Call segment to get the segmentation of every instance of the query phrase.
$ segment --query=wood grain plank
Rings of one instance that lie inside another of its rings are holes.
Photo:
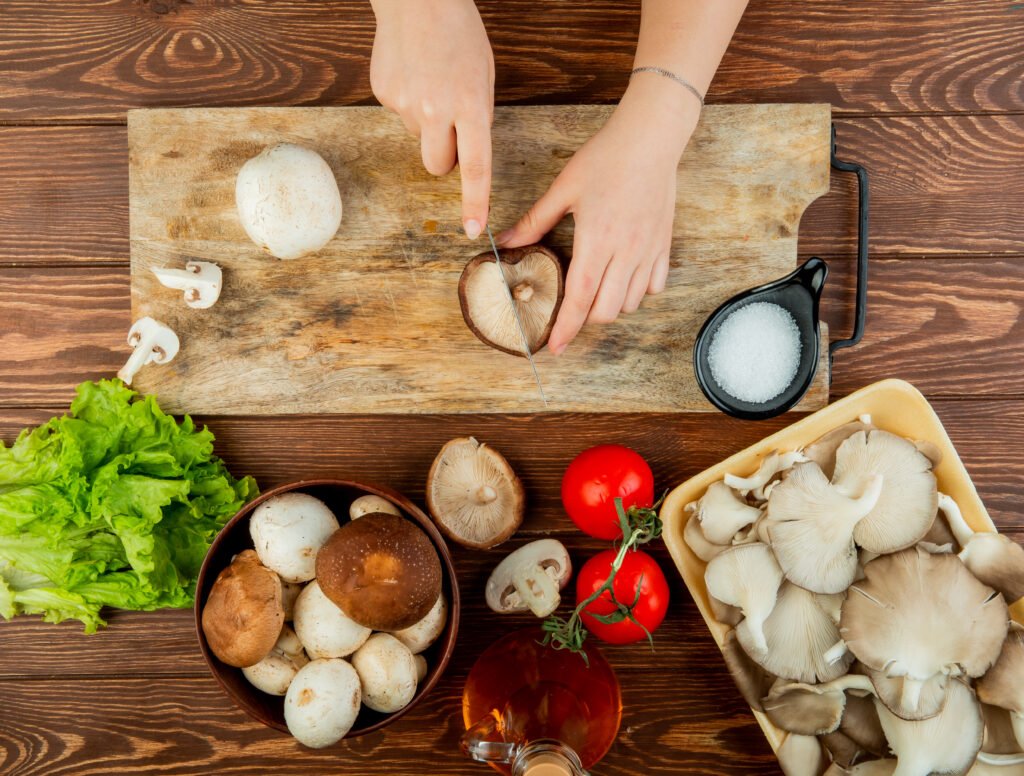
[[[368,65],[374,30],[371,11],[363,0],[326,0],[265,2],[89,0],[50,0],[44,10],[34,0],[3,0],[4,25],[0,30],[0,120],[122,119],[127,108],[149,106],[248,105],[338,105],[370,102]],[[1008,111],[1024,109],[1022,16],[1011,2],[871,0],[854,6],[818,0],[793,4],[753,0],[710,91],[711,101],[828,101],[841,111]],[[626,85],[638,29],[639,3],[596,0],[584,4],[563,0],[546,3],[542,14],[528,0],[479,0],[495,53],[497,75],[496,92],[499,103],[615,102]]]

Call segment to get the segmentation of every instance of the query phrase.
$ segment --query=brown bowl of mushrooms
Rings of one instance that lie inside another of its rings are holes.
[[[1024,550],[995,528],[938,417],[921,394],[906,382],[888,379],[846,397],[688,480],[669,495],[662,508],[665,543],[723,654],[724,662],[788,774],[842,776],[984,772],[1020,773],[1024,765],[1024,647]]]
[[[379,729],[408,713],[438,682],[455,648],[460,608],[457,581],[447,546],[429,518],[409,499],[384,487],[341,480],[322,479],[285,484],[263,494],[233,517],[213,542],[198,577],[195,612],[200,648],[216,680],[241,709],[264,725],[291,734],[307,747],[320,748]]]

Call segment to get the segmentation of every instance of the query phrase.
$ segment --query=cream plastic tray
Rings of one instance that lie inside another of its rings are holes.
[[[749,447],[681,484],[669,494],[661,509],[664,530],[663,537],[675,563],[720,649],[729,628],[715,620],[711,612],[704,577],[706,564],[695,555],[683,539],[683,531],[690,514],[684,511],[685,505],[700,498],[712,482],[722,479],[727,472],[745,476],[754,472],[763,456],[775,450],[788,451],[803,447],[829,431],[864,414],[870,414],[875,426],[914,440],[927,440],[938,446],[942,454],[942,461],[935,469],[939,490],[955,498],[967,523],[976,531],[996,531],[995,527],[939,418],[921,393],[906,381],[889,379],[868,386],[842,399]],[[787,734],[772,724],[764,714],[751,709],[772,747],[777,752]],[[1018,602],[1010,611],[1015,620],[1024,623],[1024,603]]]

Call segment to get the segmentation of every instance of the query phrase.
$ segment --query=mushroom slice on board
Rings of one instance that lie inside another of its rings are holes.
[[[891,677],[903,677],[899,706],[904,716],[914,716],[919,706],[925,682],[937,674],[980,676],[990,668],[998,656],[1007,632],[1008,608],[1003,598],[973,577],[957,556],[949,554],[932,555],[916,546],[897,553],[877,558],[864,567],[866,579],[851,586],[841,612],[841,633],[850,651],[867,667]]]
[[[717,556],[708,565],[705,572],[705,583],[710,596],[725,604],[738,607],[742,610],[749,635],[751,648],[758,653],[763,653],[768,649],[763,629],[764,623],[775,605],[778,590],[783,580],[783,574],[770,548],[762,542],[736,546]]]
[[[999,707],[1009,711],[1014,735],[1020,748],[1024,750],[1024,627],[1014,622],[1008,632],[996,662],[976,684],[979,699],[984,703]]]
[[[762,708],[773,724],[786,731],[803,735],[822,735],[833,732],[839,728],[847,702],[846,690],[872,691],[871,681],[866,677],[856,674],[847,674],[827,683],[815,685],[779,680],[762,702]]]
[[[913,545],[927,534],[936,517],[938,494],[931,461],[908,440],[885,431],[876,429],[866,432],[857,432],[840,445],[836,454],[836,464],[832,482],[843,493],[854,497],[864,493],[871,478],[879,474],[883,476],[882,490],[874,509],[855,527],[854,536],[857,545],[874,552],[891,553]]]
[[[729,548],[731,544],[716,544],[711,542],[704,536],[700,521],[694,513],[687,518],[683,533],[684,540],[697,557],[707,563],[717,555]]]
[[[778,677],[808,683],[831,681],[845,673],[853,658],[848,652],[831,664],[824,655],[840,639],[838,628],[819,600],[819,596],[785,580],[779,590],[776,605],[764,624],[764,633],[768,649],[759,653],[754,647],[754,637],[745,620],[736,627],[737,638],[747,654],[766,670]]]
[[[495,568],[488,579],[485,589],[485,600],[492,610],[500,614],[528,611],[539,617],[546,617],[556,610],[560,602],[560,592],[567,584],[572,572],[570,557],[563,544],[554,539],[540,539],[522,546],[505,557]]]
[[[744,496],[751,494],[756,501],[763,501],[765,497],[765,487],[778,475],[790,469],[796,464],[807,460],[801,452],[795,451],[784,453],[773,451],[762,460],[757,471],[748,477],[742,477],[728,473],[724,477],[724,483]]]
[[[785,776],[819,776],[825,768],[826,758],[825,753],[818,739],[813,736],[806,736],[790,733],[784,739],[777,752],[779,764]]]
[[[212,307],[220,297],[222,282],[222,271],[216,263],[197,261],[188,261],[184,270],[164,267],[154,267],[152,271],[162,286],[184,291],[184,300],[187,306],[194,309],[206,309]]]
[[[976,532],[968,525],[955,501],[946,494],[939,494],[939,508],[945,516],[953,535],[962,548],[959,557],[975,577],[985,584],[999,591],[1011,605],[1024,596],[1024,549],[1010,538],[995,532]]]
[[[870,423],[870,417],[850,422],[828,432],[802,450],[805,460],[818,464],[827,477],[831,478],[834,472],[836,455],[839,446],[851,436],[859,431],[870,431],[873,427]]]
[[[979,704],[972,689],[962,681],[954,680],[949,684],[948,697],[942,711],[934,717],[918,721],[907,721],[896,716],[876,698],[876,704],[881,724],[892,751],[898,760],[894,776],[928,776],[932,774],[961,774],[969,768],[980,750],[983,734],[983,723]]]
[[[284,610],[282,600],[282,583],[277,574],[263,565],[254,550],[245,550],[237,555],[228,567],[221,571],[214,582],[202,611],[201,626],[210,648],[219,660],[229,665],[241,668],[257,664],[270,653],[278,639],[284,624]]]
[[[127,338],[128,345],[133,348],[133,352],[124,366],[116,374],[125,384],[130,385],[138,371],[147,364],[164,364],[170,362],[178,353],[180,346],[179,338],[170,327],[150,317],[142,317],[132,325]]]
[[[875,689],[875,694],[882,703],[898,717],[912,721],[929,718],[939,713],[945,704],[949,684],[952,679],[946,673],[938,673],[925,680],[919,685],[905,683],[905,676],[889,676],[883,671],[876,671],[866,666],[861,667]],[[908,687],[911,691],[915,703],[912,709],[904,696]]]
[[[737,492],[721,481],[716,481],[710,485],[700,499],[687,505],[686,510],[692,513],[698,519],[704,537],[713,544],[729,545],[740,530],[755,522],[762,513],[759,508],[748,505]]]
[[[761,700],[770,690],[776,678],[751,659],[739,643],[735,630],[729,630],[726,635],[721,648],[725,663],[742,697],[753,710],[762,711]]]
[[[489,549],[507,540],[520,526],[525,508],[525,493],[521,482],[504,457],[497,451],[471,437],[453,439],[444,445],[432,464],[427,480],[426,499],[429,511],[440,530],[457,543],[476,549]]]
[[[849,587],[857,573],[858,556],[853,536],[858,523],[875,507],[883,487],[883,476],[876,475],[864,481],[864,490],[850,498],[831,485],[816,463],[798,464],[786,479],[773,489],[767,506],[768,532],[772,547],[788,580],[814,592],[837,593]]]
[[[525,357],[522,338],[524,332],[532,355],[547,343],[561,304],[564,288],[562,268],[557,256],[543,245],[532,245],[499,251],[501,268],[495,260],[493,252],[484,252],[473,258],[465,267],[459,282],[460,305],[465,322],[476,337],[491,347],[512,355]],[[508,289],[512,295],[515,312],[509,304]],[[501,271],[505,274],[508,291],[501,277]]]

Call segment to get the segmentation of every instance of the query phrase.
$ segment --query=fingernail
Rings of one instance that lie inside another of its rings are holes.
[[[509,229],[499,233],[495,238],[496,244],[502,245],[512,236],[513,230]]]
[[[481,225],[476,219],[467,220],[464,225],[465,234],[469,239],[474,240],[480,236],[482,229]]]

